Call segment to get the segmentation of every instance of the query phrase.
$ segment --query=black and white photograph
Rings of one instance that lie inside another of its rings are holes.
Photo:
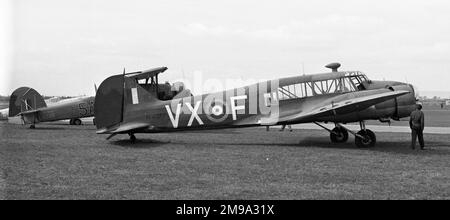
[[[443,0],[377,0],[319,0],[315,1],[293,0],[109,0],[0,0],[0,200],[175,200],[177,205],[166,204],[171,216],[277,216],[284,210],[274,201],[323,200],[449,200],[450,193],[450,2]],[[195,206],[192,201],[203,201],[201,206]]]

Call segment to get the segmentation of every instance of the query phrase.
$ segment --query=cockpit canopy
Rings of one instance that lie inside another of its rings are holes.
[[[182,98],[192,96],[190,90],[186,89],[184,83],[180,82],[176,82],[171,85],[168,81],[163,84],[159,84],[158,78],[159,74],[165,72],[167,69],[167,67],[159,67],[143,71],[128,73],[124,73],[125,77],[134,79],[137,84],[149,92],[154,94],[160,100],[170,100],[178,98]]]
[[[348,71],[346,72],[336,72],[321,74],[287,78],[288,79],[281,79],[278,91],[278,98],[281,100],[308,97],[320,95],[351,92],[365,90],[364,83],[370,81],[364,73],[357,71]]]
[[[158,99],[163,100],[169,100],[186,97],[191,96],[192,96],[191,91],[185,88],[185,84],[182,82],[176,82],[172,84],[168,82],[164,83],[166,84],[162,84],[158,85],[159,89],[158,90]]]

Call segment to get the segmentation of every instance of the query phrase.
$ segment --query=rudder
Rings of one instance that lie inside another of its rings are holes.
[[[108,78],[102,82],[97,91],[95,99],[94,109],[95,117],[95,121],[97,129],[106,129],[112,126],[119,124],[123,119],[123,97],[124,75],[116,75]]]

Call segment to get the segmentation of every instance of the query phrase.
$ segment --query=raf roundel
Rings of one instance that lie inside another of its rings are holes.
[[[223,114],[223,110],[224,111],[222,106],[220,105],[214,105],[216,106],[212,107],[212,114],[214,114],[216,116],[221,116]]]
[[[217,123],[222,122],[226,119],[228,115],[226,113],[225,104],[220,100],[214,100],[209,107],[209,113],[212,113],[210,114],[206,114],[207,118],[212,121]]]

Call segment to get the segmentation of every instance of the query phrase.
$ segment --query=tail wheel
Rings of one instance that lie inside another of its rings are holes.
[[[82,124],[82,121],[79,119],[74,119],[73,121],[73,125],[77,125],[78,126]]]
[[[129,134],[130,138],[130,141],[133,143],[135,143],[137,139],[135,135],[131,133]]]
[[[349,136],[349,135],[347,130],[341,127],[335,127],[330,134],[330,138],[333,143],[343,143],[347,141]]]
[[[357,133],[357,136],[355,136],[355,144],[358,146],[356,147],[363,148],[374,147],[376,143],[376,135],[371,130],[365,129],[367,130],[362,130]]]

